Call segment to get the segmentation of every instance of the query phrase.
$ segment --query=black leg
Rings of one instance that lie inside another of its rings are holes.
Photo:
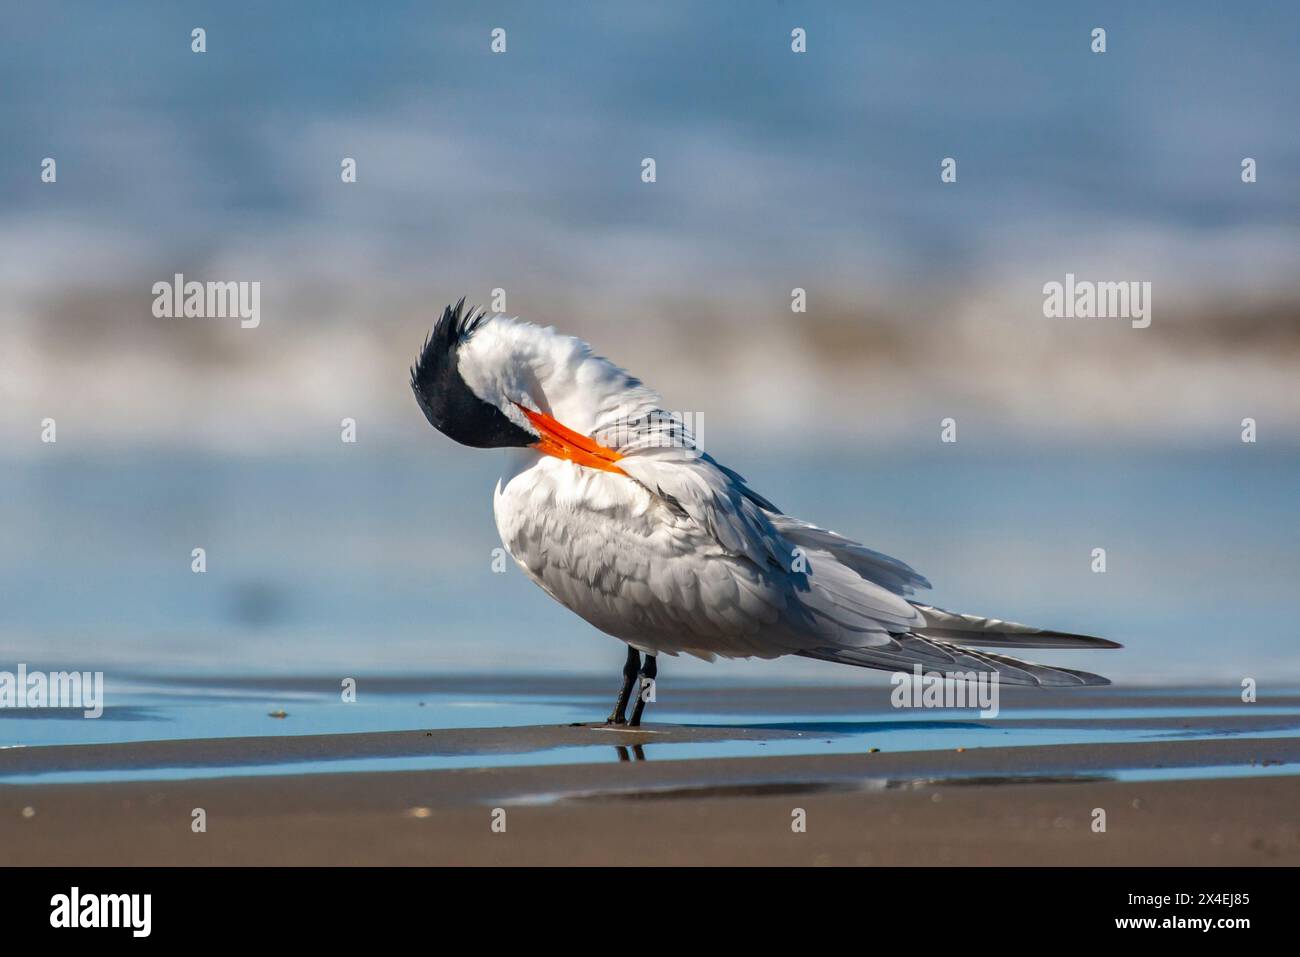
[[[625,713],[640,666],[641,662],[639,651],[629,645],[627,658],[623,671],[624,681],[614,709],[605,723],[621,725],[626,723]]]
[[[632,727],[639,726],[646,701],[646,694],[657,675],[657,656],[646,654],[644,661],[644,665],[641,671],[641,680],[632,714],[628,724]]]

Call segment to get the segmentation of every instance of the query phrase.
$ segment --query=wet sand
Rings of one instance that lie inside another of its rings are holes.
[[[0,863],[19,865],[198,865],[785,864],[1300,865],[1300,777],[1285,772],[1300,765],[1300,737],[1250,737],[1250,718],[1242,716],[1238,733],[1220,739],[682,760],[636,760],[655,745],[715,740],[721,736],[774,741],[802,731],[788,729],[649,726],[643,732],[569,725],[57,746],[0,750],[0,773],[8,775],[75,769],[166,768],[176,780],[0,784]],[[603,753],[597,763],[420,770],[185,778],[187,770],[262,763],[291,769],[295,761],[348,756],[478,754],[558,747],[591,747]],[[1231,776],[1200,780],[1121,780],[1127,775],[1191,774],[1207,766]],[[194,809],[206,812],[206,833],[192,831]],[[805,812],[806,832],[791,828],[798,808]],[[1106,811],[1105,831],[1094,831],[1095,809]]]

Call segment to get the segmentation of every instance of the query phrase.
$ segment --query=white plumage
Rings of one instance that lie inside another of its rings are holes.
[[[1064,648],[1119,647],[1105,640],[944,611],[909,599],[930,583],[908,565],[833,533],[782,514],[735,473],[694,447],[684,421],[671,419],[677,441],[662,442],[665,418],[659,395],[575,338],[504,316],[461,316],[459,306],[451,315],[455,369],[469,390],[533,439],[547,417],[610,451],[614,468],[586,465],[528,446],[511,449],[509,467],[495,488],[494,511],[502,543],[526,574],[552,597],[596,627],[647,654],[772,658],[792,654],[881,669],[996,672],[1009,683],[1053,685],[1105,684],[1100,676],[1030,663],[974,650],[971,646]]]

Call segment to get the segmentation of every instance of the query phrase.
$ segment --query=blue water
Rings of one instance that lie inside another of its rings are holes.
[[[555,604],[510,565],[494,574],[491,492],[500,464],[496,456],[348,452],[250,460],[158,453],[6,463],[0,476],[0,667],[58,665],[122,674],[337,674],[339,678],[377,672],[602,674],[616,680],[622,648]],[[1118,682],[1221,682],[1227,690],[1251,676],[1266,696],[1270,684],[1300,677],[1300,540],[1300,454],[1238,446],[1217,451],[1153,454],[1083,450],[916,451],[879,460],[821,449],[802,454],[724,447],[715,451],[788,512],[833,528],[912,563],[936,584],[928,599],[942,606],[1112,637],[1127,646],[1115,653],[1038,654],[1040,659],[1102,672]],[[746,682],[789,679],[872,683],[861,671],[802,660],[709,663],[664,659],[660,677]],[[206,548],[207,573],[191,573],[191,549]],[[1107,572],[1089,569],[1094,547],[1107,549]]]
[[[338,758],[296,760],[280,757],[259,762],[203,760],[200,767],[162,761],[144,766],[5,772],[5,749],[65,744],[239,736],[264,736],[563,724],[598,720],[608,703],[603,695],[545,693],[369,691],[362,681],[356,702],[345,703],[336,695],[263,686],[193,684],[185,681],[127,684],[110,689],[110,705],[100,719],[87,720],[74,711],[0,711],[0,783],[154,780],[296,773],[433,770],[495,766],[553,765],[628,760],[628,743],[644,740],[636,759],[661,760],[916,751],[1167,740],[1210,740],[1244,733],[1229,721],[1192,728],[1159,726],[1161,718],[1271,718],[1267,728],[1246,732],[1259,741],[1300,736],[1300,707],[1178,703],[1183,694],[1154,692],[1149,706],[1132,707],[1035,708],[1004,704],[999,717],[982,719],[975,711],[899,711],[890,709],[885,695],[864,699],[863,709],[795,712],[707,713],[672,707],[671,696],[652,707],[655,724],[769,733],[768,740],[740,737],[709,741],[656,741],[653,724],[643,738],[618,729],[593,730],[590,745],[529,749],[491,748],[479,753],[448,753],[446,746],[432,740],[427,753],[377,757],[362,755],[342,741]],[[1282,773],[1263,763],[1232,768],[1231,773]],[[1153,773],[1178,777],[1181,770],[1149,769]],[[949,774],[961,776],[960,758],[954,758]],[[1129,777],[1145,774],[1147,769],[1127,768]],[[1260,762],[1269,757],[1267,746],[1261,743]],[[1065,720],[1079,726],[1056,727]]]
[[[104,670],[108,685],[104,718],[84,721],[78,712],[0,712],[0,745],[7,747],[176,739],[562,724],[598,720],[606,714],[622,660],[622,648],[553,603],[512,567],[494,574],[490,494],[499,465],[494,456],[386,452],[243,460],[137,451],[119,456],[11,462],[0,471],[0,668]],[[770,728],[773,740],[648,744],[646,759],[746,756],[1219,737],[1243,733],[1229,724],[1208,730],[1113,727],[1109,719],[1234,714],[1243,678],[1258,683],[1257,717],[1277,718],[1257,738],[1292,734],[1289,709],[1270,706],[1300,674],[1300,623],[1299,453],[1236,448],[1160,455],[1071,450],[914,451],[880,461],[823,448],[798,454],[716,448],[784,509],[856,537],[912,563],[935,582],[935,604],[1112,637],[1127,644],[1121,651],[1036,657],[1104,673],[1120,684],[1155,683],[1169,690],[1140,711],[1103,709],[1081,696],[1078,710],[1032,710],[1032,699],[1003,705],[1002,719],[889,711],[886,676],[809,661],[721,662],[663,659],[653,722]],[[620,760],[613,744],[513,754],[353,757],[291,764],[57,772],[53,780],[455,767]],[[743,714],[674,704],[674,689],[790,681],[860,686],[862,705],[848,713],[766,713],[748,697]],[[501,681],[455,691],[389,687],[372,675],[474,675]],[[520,691],[514,679],[599,674],[599,682]],[[1197,710],[1183,700],[1187,684],[1200,683],[1219,704]],[[334,688],[351,676],[359,681],[358,702],[344,705]],[[1093,547],[1108,549],[1106,574],[1089,570]],[[191,548],[207,549],[207,573],[191,572]],[[1081,728],[1048,726],[1063,717],[1081,720]],[[316,675],[319,685],[288,679]]]

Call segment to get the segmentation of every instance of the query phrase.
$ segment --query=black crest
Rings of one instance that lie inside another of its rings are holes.
[[[537,441],[537,437],[510,421],[499,408],[475,395],[465,382],[458,369],[459,351],[486,319],[486,312],[476,307],[465,308],[464,297],[453,306],[447,306],[425,342],[418,361],[411,369],[411,386],[420,407],[431,424],[448,437],[464,445],[481,448],[528,446]]]

